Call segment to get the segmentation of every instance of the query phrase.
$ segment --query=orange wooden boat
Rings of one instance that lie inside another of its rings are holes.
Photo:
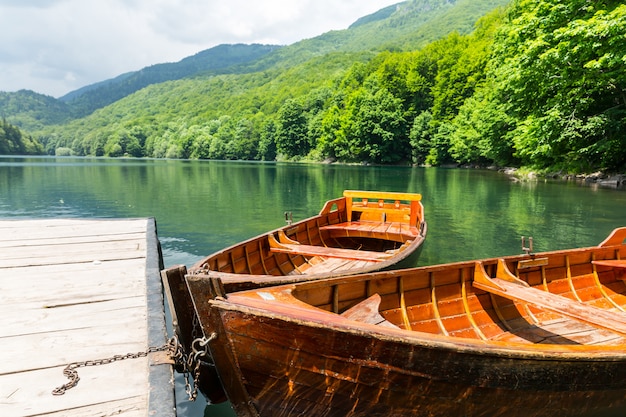
[[[427,228],[420,194],[346,190],[341,198],[327,201],[318,215],[263,234],[219,251],[200,260],[189,269],[188,274],[203,274],[221,279],[227,292],[256,287],[377,271],[393,267],[414,266],[418,258],[421,246],[426,236]]]
[[[626,228],[618,228],[600,246],[380,272],[264,288],[225,294],[219,278],[187,276],[187,284],[223,386],[238,416],[282,417],[299,416],[351,417],[460,416],[470,417],[487,416],[527,417],[550,416],[623,416],[626,410]]]
[[[427,228],[420,194],[410,193],[363,191],[346,190],[343,197],[327,201],[318,215],[271,231],[219,251],[200,260],[189,269],[181,265],[171,267],[161,272],[176,334],[186,353],[197,356],[197,346],[193,346],[193,341],[202,336],[190,296],[185,283],[185,276],[218,277],[225,292],[229,293],[246,289],[369,272],[415,265],[427,232]],[[212,402],[218,402],[223,396],[211,365],[201,366],[200,389]]]

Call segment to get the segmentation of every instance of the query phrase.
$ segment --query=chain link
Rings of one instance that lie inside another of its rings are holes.
[[[172,337],[165,345],[158,347],[149,347],[147,351],[117,355],[102,359],[70,363],[63,369],[63,375],[70,381],[56,388],[52,392],[53,395],[63,395],[68,390],[76,386],[79,382],[80,378],[76,369],[82,367],[103,365],[128,359],[134,359],[145,357],[151,353],[163,351],[168,351],[170,357],[174,360],[175,364],[182,367],[182,372],[185,382],[185,390],[190,401],[196,401],[198,394],[198,387],[197,382],[200,376],[202,360],[210,357],[208,349],[208,343],[217,338],[217,333],[212,333],[208,339],[204,337],[194,339],[192,345],[192,352],[187,354],[176,336]]]
[[[183,357],[182,348],[176,337],[172,337],[165,345],[158,347],[150,347],[145,351],[134,353],[130,353],[123,355],[115,355],[111,357],[102,359],[69,363],[63,370],[63,375],[70,381],[56,388],[52,392],[53,395],[63,395],[68,390],[76,386],[79,382],[80,378],[76,369],[83,367],[104,365],[119,361],[144,357],[151,353],[163,351],[169,351],[170,356],[175,360]]]
[[[204,337],[194,339],[192,343],[192,351],[188,356],[183,353],[184,365],[183,375],[185,380],[185,390],[190,401],[195,401],[198,394],[198,383],[200,376],[202,361],[211,358],[208,347],[209,342],[217,338],[217,333],[212,333],[208,339]]]

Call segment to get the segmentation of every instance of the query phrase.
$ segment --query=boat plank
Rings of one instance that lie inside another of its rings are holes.
[[[280,243],[280,246],[272,246],[270,251],[291,254],[300,254],[305,255],[347,259],[356,260],[363,260],[375,262],[382,262],[390,256],[388,253],[338,248],[318,246],[298,244],[292,244]]]
[[[345,311],[340,315],[343,317],[348,319],[365,323],[385,326],[390,327],[397,327],[386,320],[379,312],[379,308],[381,301],[380,295],[375,294]]]
[[[408,235],[419,236],[419,230],[415,227],[409,227],[405,224],[398,222],[352,221],[348,222],[323,226],[319,228],[329,232],[332,238],[349,237],[366,237],[384,239],[388,239],[392,238],[401,242],[403,235]]]
[[[333,259],[328,259],[323,262],[313,265],[304,272],[307,274],[331,274],[337,270],[345,271],[356,270],[363,268],[366,264],[370,264],[370,261],[361,261],[345,259],[335,258]]]
[[[552,293],[527,286],[501,278],[492,278],[479,271],[483,267],[477,264],[473,285],[477,288],[514,301],[519,301],[581,321],[611,331],[626,335],[626,314],[602,309],[581,303]]]
[[[593,264],[600,266],[606,266],[614,268],[626,268],[626,260],[598,260],[596,261],[592,261],[592,265]]]

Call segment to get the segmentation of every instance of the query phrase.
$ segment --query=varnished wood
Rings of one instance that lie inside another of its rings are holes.
[[[205,329],[218,329],[219,336],[210,345],[226,357],[217,368],[229,378],[241,378],[231,399],[236,405],[249,404],[260,417],[312,415],[367,417],[408,416],[493,416],[524,417],[622,415],[626,410],[626,285],[620,268],[600,263],[626,258],[626,244],[614,238],[601,246],[380,272],[243,291],[211,300],[201,291],[194,295],[204,310],[197,312]]]
[[[512,279],[512,275],[506,276],[506,272],[501,272],[494,278],[488,277],[481,265],[477,263],[474,278],[474,285],[478,288],[505,298],[531,304],[537,307],[563,315],[596,326],[625,335],[626,335],[626,314],[617,313],[607,310],[584,304],[578,297],[574,300],[530,287],[525,282]],[[500,259],[499,264],[502,268],[506,268],[504,260]],[[568,283],[572,279],[568,269]],[[574,289],[571,295],[575,295]]]
[[[304,245],[296,241],[283,239],[282,242],[277,241],[271,233],[268,237],[269,244],[272,252],[277,252],[289,254],[295,254],[326,257],[368,261],[375,262],[381,262],[391,256],[391,253],[359,250],[353,249],[335,248],[322,246]]]
[[[350,308],[342,313],[341,314],[342,317],[352,320],[377,325],[396,327],[379,314],[379,308],[381,300],[380,295],[374,294],[363,301]]]
[[[626,268],[626,260],[602,260],[600,261],[592,261],[595,265],[608,267],[615,268]]]
[[[327,201],[318,215],[265,233],[221,250],[202,259],[189,268],[188,275],[199,274],[222,278],[228,293],[232,288],[243,289],[277,284],[283,276],[283,283],[292,282],[296,275],[302,280],[311,280],[369,272],[405,266],[414,266],[425,238],[427,230],[420,194],[345,190],[343,197]]]

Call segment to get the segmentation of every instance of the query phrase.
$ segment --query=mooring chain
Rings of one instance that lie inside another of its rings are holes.
[[[209,342],[217,338],[217,333],[212,333],[208,339],[204,337],[194,339],[192,343],[192,352],[186,357],[184,368],[185,390],[190,401],[195,401],[198,393],[198,383],[201,369],[202,359],[210,358],[210,355],[208,346]],[[191,385],[191,379],[194,382],[193,389]]]
[[[63,370],[63,375],[69,379],[69,382],[56,388],[52,392],[53,395],[62,395],[68,390],[76,386],[80,379],[76,370],[78,368],[90,366],[95,366],[109,364],[118,361],[129,359],[134,359],[144,357],[151,353],[163,351],[169,351],[171,357],[175,360],[182,358],[182,347],[175,336],[164,345],[159,347],[150,347],[145,351],[134,353],[130,353],[123,355],[115,355],[111,357],[102,359],[69,363]]]
[[[79,382],[80,378],[76,369],[82,367],[103,365],[127,359],[134,359],[144,357],[151,353],[162,351],[168,351],[169,355],[174,361],[176,365],[182,366],[185,383],[185,390],[190,401],[195,401],[198,394],[197,381],[199,380],[201,364],[202,359],[210,358],[208,347],[209,342],[217,338],[217,333],[212,333],[209,338],[202,337],[194,339],[192,343],[192,352],[187,354],[176,336],[172,337],[165,345],[158,347],[149,347],[146,351],[121,355],[115,355],[108,358],[69,363],[63,370],[63,375],[69,379],[67,383],[58,387],[52,391],[52,395],[62,395],[68,390],[76,386]]]

